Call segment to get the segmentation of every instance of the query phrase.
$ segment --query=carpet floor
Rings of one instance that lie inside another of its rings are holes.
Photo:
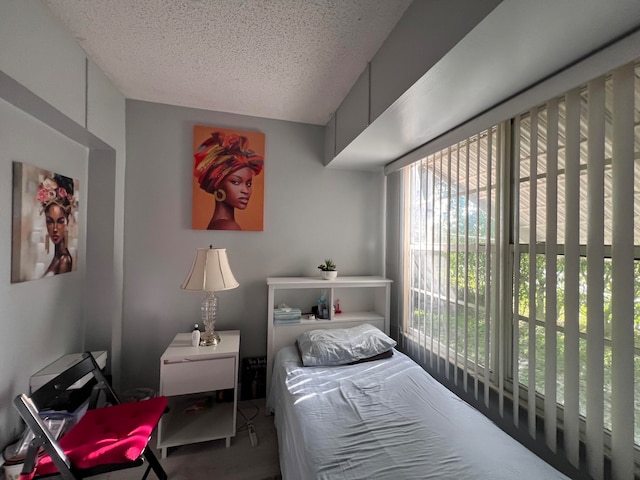
[[[166,459],[160,459],[160,452],[155,449],[156,439],[152,438],[150,445],[171,480],[281,480],[279,463],[277,438],[272,416],[265,413],[265,399],[238,402],[237,429],[236,436],[231,439],[231,446],[226,448],[224,439],[170,448]],[[140,467],[92,477],[98,480],[140,480],[146,468],[146,464]],[[252,448],[244,417],[250,419],[254,425],[258,441],[258,445]],[[155,474],[150,471],[148,480],[156,480]]]

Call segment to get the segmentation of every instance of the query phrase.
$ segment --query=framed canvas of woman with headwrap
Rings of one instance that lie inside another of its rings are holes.
[[[263,231],[264,191],[264,167],[265,137],[264,133],[197,125],[194,127],[193,150],[193,168],[192,189],[193,193],[192,216],[192,229],[226,230]]]
[[[13,211],[12,270],[11,279],[12,283],[22,282],[57,275],[74,271],[78,268],[78,213],[79,185],[78,180],[22,162],[13,162]]]

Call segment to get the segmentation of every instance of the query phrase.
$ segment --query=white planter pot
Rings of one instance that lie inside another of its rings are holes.
[[[333,280],[337,277],[338,271],[321,271],[321,273],[322,279],[327,280]]]

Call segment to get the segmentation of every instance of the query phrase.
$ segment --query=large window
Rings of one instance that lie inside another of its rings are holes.
[[[601,478],[605,453],[612,457],[614,477],[622,478],[633,469],[634,446],[640,445],[640,217],[640,66],[631,64],[425,158],[406,168],[406,214],[404,332],[408,350],[415,358],[468,391],[475,384],[475,397],[488,404],[490,388],[499,393],[501,413],[504,395],[514,400],[514,422],[518,424],[518,407],[527,409],[529,433],[535,437],[537,418],[544,418],[546,445],[556,451],[556,428],[564,429],[564,451],[571,462],[578,466],[579,440],[586,444],[588,469],[595,478]]]

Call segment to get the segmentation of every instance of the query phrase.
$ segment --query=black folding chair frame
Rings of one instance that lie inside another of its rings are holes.
[[[141,480],[146,479],[152,468],[160,480],[167,480],[167,475],[157,458],[147,444],[140,458],[131,462],[115,464],[103,465],[88,469],[78,469],[73,466],[55,438],[51,434],[40,416],[39,411],[63,396],[69,387],[88,374],[92,374],[96,382],[92,389],[88,408],[92,409],[97,407],[102,397],[101,392],[105,392],[103,401],[109,402],[114,405],[120,403],[118,396],[107,380],[90,352],[85,352],[81,360],[48,382],[30,395],[20,394],[14,400],[14,404],[27,426],[35,435],[28,448],[22,472],[24,474],[30,474],[36,466],[37,458],[41,447],[50,456],[58,471],[57,475],[66,480],[76,480],[112,471],[139,466],[147,460],[148,466]]]

